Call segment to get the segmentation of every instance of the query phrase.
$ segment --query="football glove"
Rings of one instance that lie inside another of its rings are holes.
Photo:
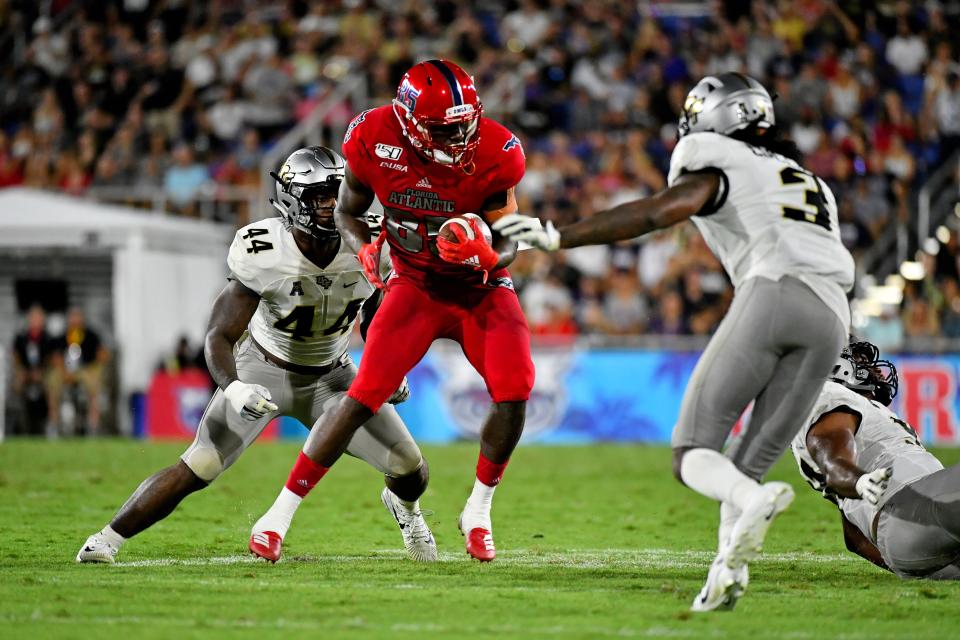
[[[407,400],[410,395],[410,389],[408,380],[405,375],[397,390],[388,398],[387,402],[394,405],[399,404]]]
[[[386,231],[384,229],[372,243],[368,243],[363,245],[357,255],[359,261],[368,280],[378,289],[383,289],[385,286],[380,274],[380,261],[382,248],[385,238]]]
[[[493,229],[511,240],[518,242],[525,242],[534,247],[549,252],[557,251],[560,247],[560,233],[549,220],[545,226],[538,218],[515,213],[500,218],[492,225]]]
[[[860,497],[873,505],[878,505],[888,487],[889,481],[892,474],[892,468],[888,467],[883,467],[861,476],[856,484],[856,490]]]
[[[224,391],[224,395],[232,407],[240,416],[249,421],[255,421],[260,419],[270,412],[277,411],[279,406],[271,401],[271,394],[268,389],[261,385],[245,383],[235,379]]]
[[[441,258],[448,262],[470,266],[477,270],[484,272],[484,283],[489,273],[495,268],[500,258],[498,253],[485,239],[479,222],[475,219],[467,219],[474,233],[474,239],[469,239],[465,231],[458,224],[450,227],[459,242],[453,242],[439,236],[437,240],[437,247]]]

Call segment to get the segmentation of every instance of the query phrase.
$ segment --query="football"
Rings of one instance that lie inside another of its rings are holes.
[[[478,221],[485,240],[488,244],[492,244],[492,234],[490,228],[486,223],[479,215],[472,213],[467,213],[460,216],[451,218],[445,221],[441,226],[438,233],[439,237],[443,238],[453,243],[458,243],[459,241],[452,228],[455,224],[459,226],[464,230],[468,239],[473,240],[475,236],[473,227],[469,223],[470,218]]]

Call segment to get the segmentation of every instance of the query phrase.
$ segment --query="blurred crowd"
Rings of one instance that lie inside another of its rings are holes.
[[[110,372],[111,355],[97,331],[88,326],[83,310],[74,308],[50,318],[41,306],[35,304],[26,313],[21,331],[15,335],[12,347],[12,394],[10,402],[17,420],[10,431],[15,434],[44,435],[49,438],[75,434],[99,435],[109,431],[106,422],[111,404],[109,398],[113,390]]]
[[[609,0],[328,0],[324,2],[247,0],[105,0],[101,2],[53,1],[50,16],[37,14],[37,4],[0,2],[1,46],[8,62],[0,76],[0,185],[24,184],[82,194],[92,187],[143,185],[164,188],[176,210],[191,215],[196,195],[226,185],[259,185],[259,155],[276,137],[309,112],[347,73],[365,76],[371,105],[390,101],[402,71],[420,59],[442,56],[454,59],[474,74],[487,107],[523,138],[529,168],[518,192],[521,210],[563,223],[664,187],[680,106],[692,82],[706,74],[737,70],[756,76],[778,95],[775,106],[779,124],[796,140],[809,168],[827,180],[838,198],[843,240],[859,256],[895,221],[909,218],[917,186],[960,145],[960,69],[957,52],[958,15],[939,2],[795,0],[668,3]],[[661,333],[711,334],[731,297],[728,280],[694,228],[689,225],[636,242],[578,250],[554,257],[524,252],[513,270],[534,332],[546,335]],[[332,117],[345,121],[364,105],[344,104]],[[682,3],[685,15],[670,14]]]

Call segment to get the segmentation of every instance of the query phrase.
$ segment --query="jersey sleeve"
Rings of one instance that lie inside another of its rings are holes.
[[[708,215],[720,209],[726,200],[729,189],[729,171],[732,140],[721,135],[712,133],[694,133],[681,138],[672,153],[667,185],[672,187],[681,176],[691,173],[716,173],[720,178],[720,188],[713,202],[707,205],[698,215]]]
[[[281,249],[280,240],[276,235],[276,230],[279,225],[272,220],[268,220],[250,224],[237,231],[228,253],[227,262],[230,273],[229,278],[237,281],[260,296],[273,279],[271,269],[279,259]]]
[[[370,169],[371,159],[365,140],[367,132],[371,125],[368,119],[373,109],[359,113],[349,124],[345,133],[342,148],[342,153],[351,173],[367,186],[371,186]]]
[[[499,192],[505,191],[519,184],[525,173],[525,155],[519,138],[505,129],[506,141],[501,144],[497,152],[497,174],[491,182],[489,195],[493,195]]]

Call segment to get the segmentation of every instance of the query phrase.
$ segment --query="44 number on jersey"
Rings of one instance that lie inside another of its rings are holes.
[[[257,238],[257,236],[265,235],[269,233],[268,229],[258,228],[252,228],[241,238],[250,241],[250,245],[247,249],[247,253],[252,253],[256,254],[262,251],[273,249],[273,243],[263,240]]]
[[[298,305],[286,316],[274,322],[274,328],[290,334],[293,339],[303,340],[314,336],[313,326],[317,309],[316,305]],[[364,299],[355,299],[348,302],[343,311],[331,324],[323,330],[323,335],[328,336],[338,333],[343,334],[351,327],[363,304]]]

